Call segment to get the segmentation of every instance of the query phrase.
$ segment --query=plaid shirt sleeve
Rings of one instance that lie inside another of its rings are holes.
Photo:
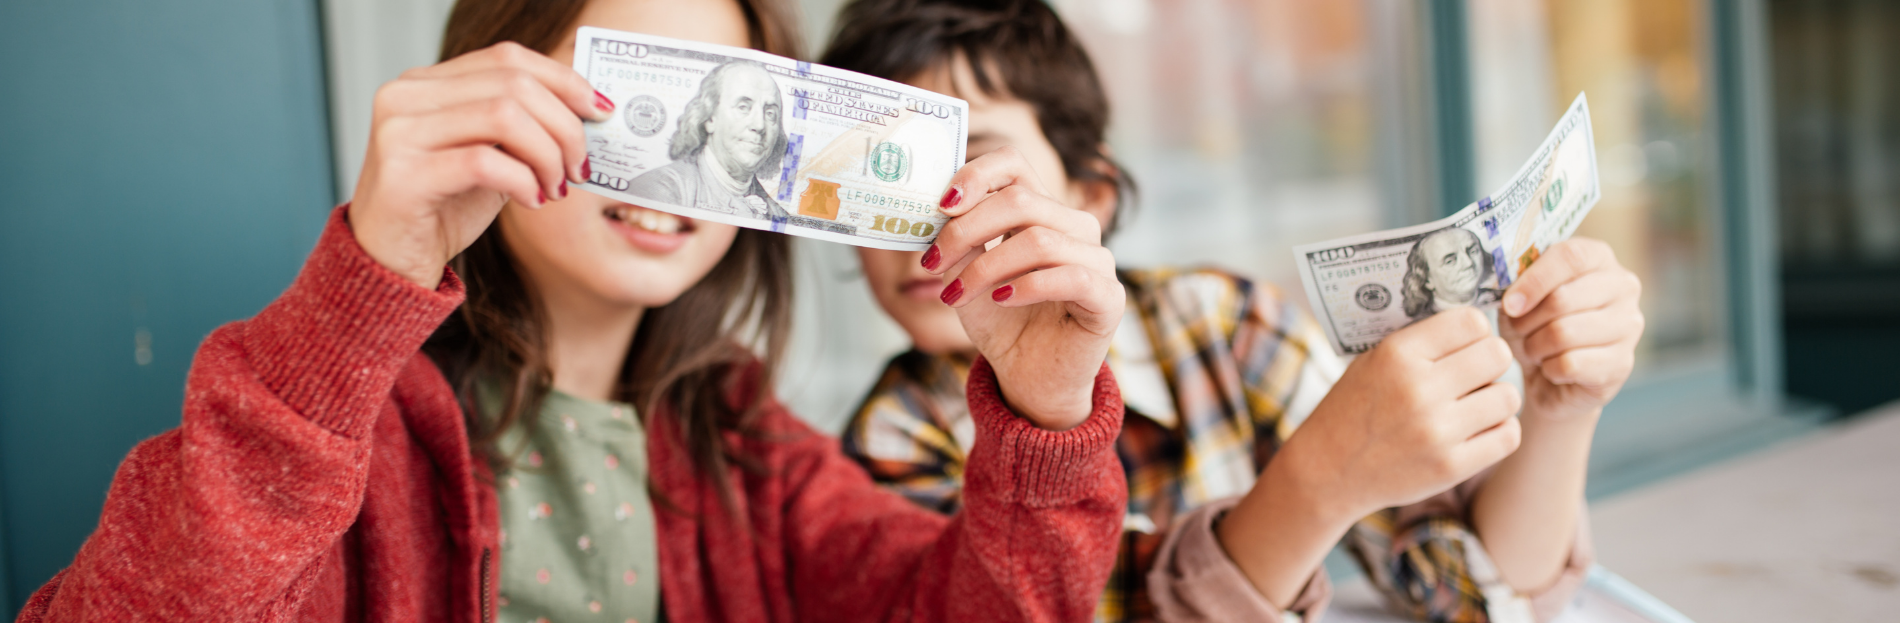
[[[893,358],[840,436],[844,453],[864,466],[875,481],[921,506],[947,514],[955,513],[961,506],[960,491],[966,456],[954,433],[958,426],[974,426],[963,398],[962,381],[967,378],[968,367],[964,362],[939,360],[913,350]]]
[[[1242,307],[1232,340],[1232,350],[1245,382],[1245,391],[1256,429],[1256,437],[1276,448],[1305,420],[1342,374],[1345,364],[1332,350],[1322,329],[1298,304],[1286,301],[1277,289],[1269,285],[1240,281]],[[1271,452],[1260,452],[1260,468]]]

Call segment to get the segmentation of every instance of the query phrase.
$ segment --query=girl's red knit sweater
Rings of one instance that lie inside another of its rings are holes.
[[[496,609],[498,512],[485,465],[473,459],[462,413],[439,370],[418,350],[463,298],[462,284],[451,273],[433,293],[384,270],[358,247],[339,207],[295,283],[256,317],[219,328],[202,343],[190,372],[181,426],[136,446],[115,475],[98,527],[69,566],[33,595],[18,621],[489,621]],[[979,362],[970,375],[969,398],[980,436],[967,465],[964,512],[947,519],[876,488],[830,437],[815,433],[774,402],[763,418],[760,438],[732,436],[730,441],[768,466],[765,474],[727,473],[739,495],[737,516],[724,510],[710,481],[697,477],[674,414],[659,411],[649,418],[652,488],[685,512],[656,509],[662,598],[670,621],[1087,620],[1107,579],[1125,506],[1126,486],[1113,449],[1123,408],[1106,366],[1096,382],[1094,413],[1082,426],[1058,433],[1037,428],[1005,408],[989,366]],[[733,397],[760,390],[740,376]]]

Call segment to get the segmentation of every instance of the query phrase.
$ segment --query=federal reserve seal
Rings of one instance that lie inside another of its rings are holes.
[[[625,106],[625,119],[629,130],[639,137],[646,138],[655,135],[665,123],[667,115],[665,108],[661,101],[652,95],[642,94],[630,99]]]
[[[1358,288],[1355,293],[1355,302],[1364,309],[1370,311],[1380,311],[1388,307],[1391,302],[1391,293],[1385,286],[1375,283],[1369,283]]]
[[[870,168],[877,178],[886,182],[896,182],[904,178],[908,172],[908,155],[905,149],[891,142],[884,142],[875,147],[871,154]]]

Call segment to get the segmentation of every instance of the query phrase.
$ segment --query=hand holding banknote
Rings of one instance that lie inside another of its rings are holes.
[[[1498,304],[1505,290],[1555,245],[1570,237],[1600,196],[1595,152],[1587,101],[1580,94],[1539,148],[1502,188],[1440,221],[1300,246],[1294,251],[1311,306],[1339,354],[1364,353],[1390,333],[1442,311],[1466,307],[1488,308]]]
[[[1383,508],[1403,506],[1447,490],[1516,451],[1521,438],[1519,421],[1513,417],[1521,402],[1517,387],[1496,381],[1511,364],[1511,351],[1501,339],[1491,334],[1488,319],[1474,308],[1441,313],[1397,331],[1368,352],[1354,360],[1331,390],[1268,464],[1259,481],[1216,527],[1224,548],[1261,592],[1281,608],[1290,605],[1323,557],[1353,523]]]
[[[1502,459],[1517,447],[1519,431],[1514,415],[1522,403],[1517,387],[1496,381],[1507,371],[1513,356],[1505,341],[1491,334],[1488,319],[1474,308],[1440,314],[1391,335],[1378,347],[1354,361],[1286,448],[1296,456],[1311,453],[1308,462],[1325,465],[1308,476],[1333,479],[1336,490],[1356,494],[1343,499],[1353,519],[1383,508],[1412,503],[1443,491]]]
[[[1503,298],[1499,332],[1509,343],[1524,373],[1527,415],[1547,419],[1566,419],[1595,412],[1610,401],[1632,373],[1635,346],[1646,323],[1638,305],[1642,285],[1634,273],[1620,265],[1608,245],[1593,239],[1574,239],[1552,246],[1537,263],[1524,272]]]
[[[952,278],[940,298],[957,309],[967,334],[996,371],[1002,393],[1010,406],[1045,429],[1063,430],[1084,422],[1092,410],[1094,381],[1107,355],[1109,340],[1121,320],[1127,295],[1116,277],[1113,255],[1101,244],[1101,223],[1094,215],[1068,207],[1050,196],[1029,164],[1014,148],[1004,147],[971,161],[959,171],[941,203],[950,220],[922,260],[925,270]]]
[[[357,242],[372,259],[414,283],[433,289],[440,283],[445,265],[488,227],[509,199],[532,208],[566,195],[566,180],[585,180],[585,149],[581,118],[606,118],[612,104],[598,98],[587,82],[567,67],[519,45],[507,42],[432,66],[411,70],[378,91],[373,109],[370,146],[348,213]]]

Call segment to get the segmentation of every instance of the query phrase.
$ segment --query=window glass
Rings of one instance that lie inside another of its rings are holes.
[[[1880,0],[1772,0],[1767,3],[1769,21],[1780,264],[1781,321],[1787,392],[1852,413],[1900,398],[1900,360],[1866,355],[1900,350],[1900,42],[1900,3]]]
[[[1135,212],[1111,242],[1123,266],[1213,264],[1273,283],[1295,300],[1304,300],[1290,249],[1295,245],[1392,225],[1377,177],[1376,137],[1383,127],[1375,102],[1382,90],[1377,53],[1371,43],[1394,3],[1287,0],[1057,0],[1052,3],[1085,42],[1106,84],[1112,103],[1111,147],[1141,187]]]
[[[1781,0],[1771,3],[1774,82],[1782,260],[1791,269],[1809,271],[1853,267],[1900,268],[1900,86],[1899,73],[1900,6],[1885,2]]]
[[[1479,190],[1488,193],[1508,178],[1536,146],[1577,93],[1587,94],[1593,121],[1603,188],[1602,198],[1577,233],[1611,243],[1620,261],[1639,275],[1644,282],[1643,306],[1648,325],[1638,356],[1639,368],[1691,365],[1718,359],[1726,351],[1725,301],[1719,264],[1716,209],[1709,187],[1714,159],[1708,156],[1705,117],[1709,104],[1703,70],[1706,63],[1700,3],[1696,0],[1469,0],[1470,51]]]

